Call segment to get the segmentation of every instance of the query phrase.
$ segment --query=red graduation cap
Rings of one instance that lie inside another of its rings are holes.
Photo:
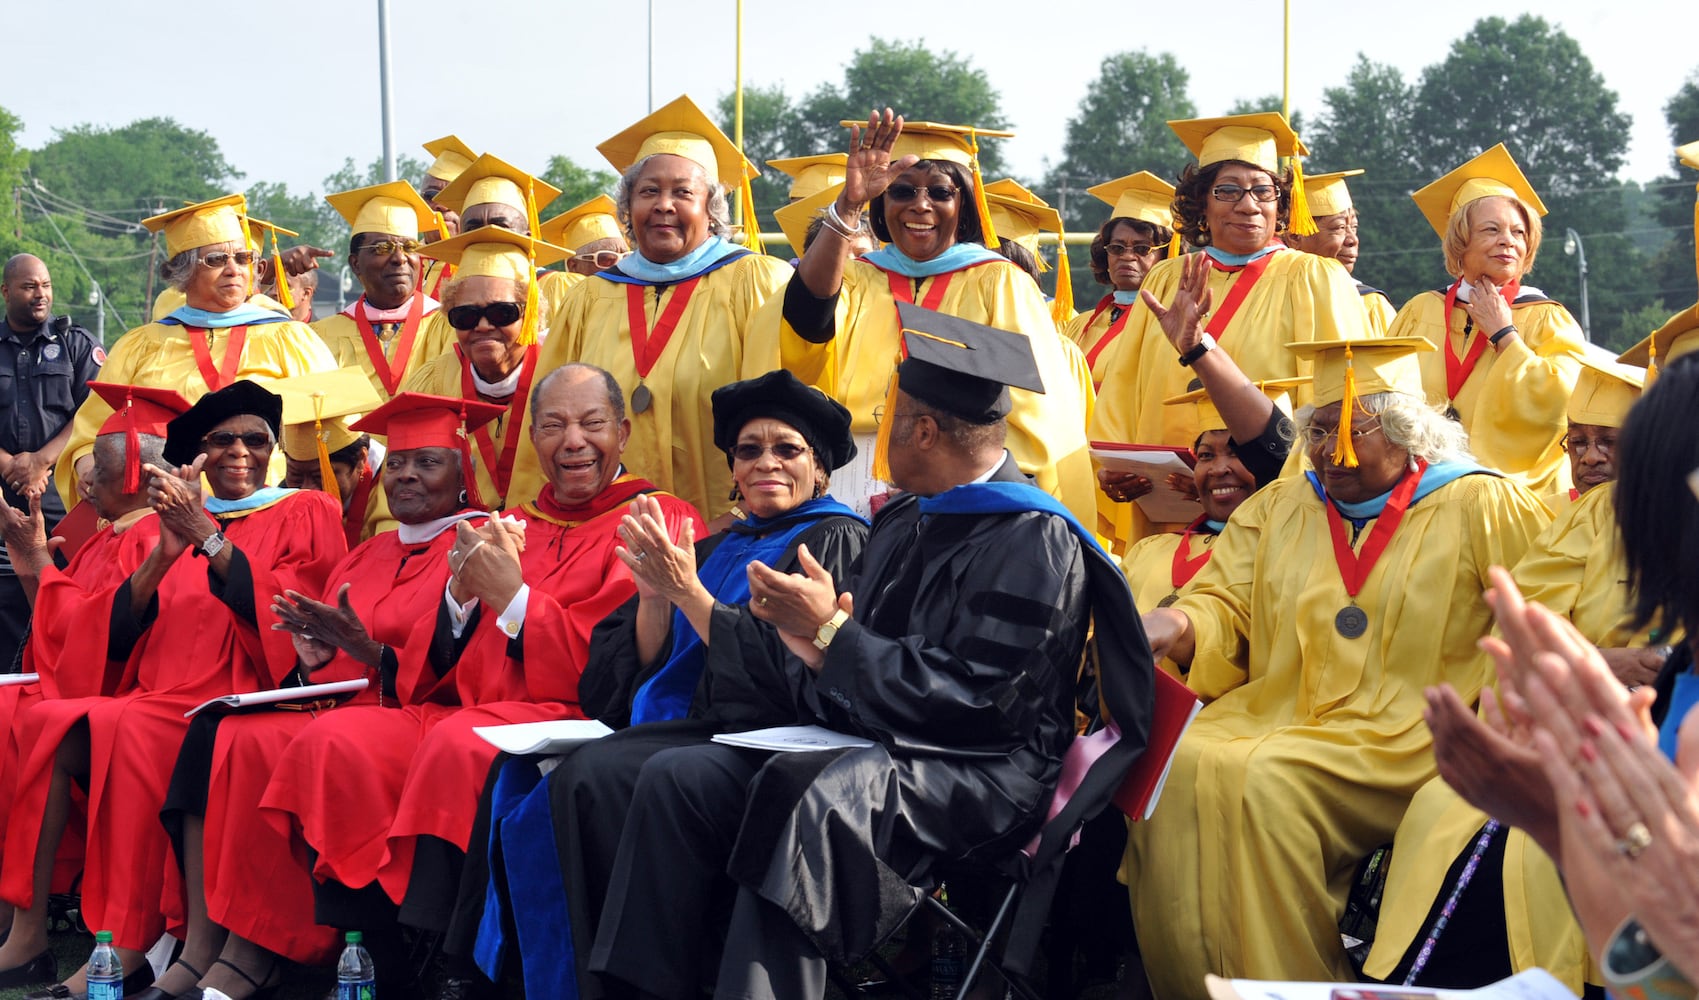
[[[386,448],[393,452],[432,447],[457,449],[460,453],[469,503],[476,507],[484,506],[477,490],[468,436],[471,431],[507,413],[507,407],[475,400],[413,392],[402,392],[352,425],[351,430],[386,436]]]
[[[99,429],[98,435],[122,433],[126,436],[124,493],[136,493],[140,486],[139,435],[143,433],[163,438],[167,436],[167,425],[174,419],[189,410],[192,404],[175,390],[154,387],[92,381],[87,385],[113,408],[114,412]]]

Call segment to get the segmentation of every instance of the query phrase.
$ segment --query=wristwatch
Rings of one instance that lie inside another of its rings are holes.
[[[215,557],[223,550],[227,543],[227,537],[220,531],[215,531],[202,542],[198,550],[199,554],[203,555],[210,560]]]
[[[816,648],[823,651],[827,650],[844,623],[850,618],[849,612],[839,608],[829,620],[820,626],[813,641]]]
[[[1206,332],[1201,335],[1199,343],[1179,357],[1178,362],[1182,367],[1189,367],[1210,351],[1215,349],[1217,345],[1215,340],[1211,334]]]

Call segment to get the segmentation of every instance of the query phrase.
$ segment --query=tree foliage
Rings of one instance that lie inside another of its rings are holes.
[[[1696,278],[1694,216],[1696,197],[1695,182],[1699,180],[1692,170],[1679,165],[1671,154],[1672,174],[1653,181],[1652,216],[1656,226],[1669,230],[1671,238],[1655,255],[1651,270],[1656,295],[1680,308],[1699,300],[1699,278]],[[1663,107],[1673,146],[1699,140],[1699,72],[1694,72]]]
[[[543,213],[544,218],[559,214],[601,194],[613,195],[618,178],[612,171],[584,167],[565,155],[553,155],[540,178],[563,192]]]

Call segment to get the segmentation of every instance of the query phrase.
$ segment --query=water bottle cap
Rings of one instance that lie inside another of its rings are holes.
[[[110,944],[113,940],[113,936],[112,932],[103,930],[96,933],[95,938],[98,943]]]
[[[348,944],[360,944],[363,940],[363,936],[361,931],[348,931],[345,936],[345,942]]]

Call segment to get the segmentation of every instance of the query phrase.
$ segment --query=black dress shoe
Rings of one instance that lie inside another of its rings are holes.
[[[50,950],[45,950],[22,965],[0,971],[0,989],[13,988],[57,980],[57,967],[55,958]]]
[[[48,987],[26,994],[23,1000],[87,1000],[87,992],[75,993],[62,983],[56,983]]]

